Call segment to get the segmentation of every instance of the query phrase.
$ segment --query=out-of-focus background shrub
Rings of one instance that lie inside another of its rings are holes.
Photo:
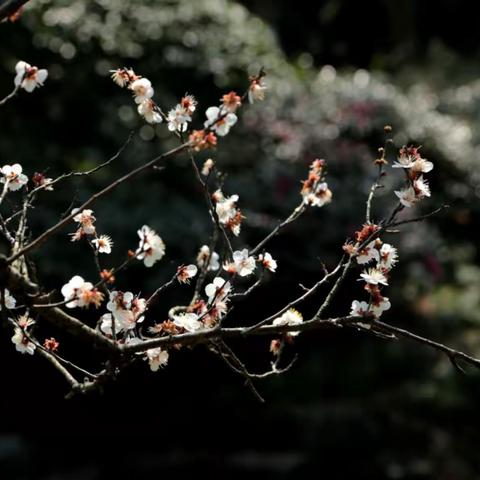
[[[480,355],[480,271],[478,260],[480,116],[479,37],[473,2],[412,0],[359,2],[324,0],[320,2],[196,0],[32,0],[19,22],[0,26],[0,93],[11,91],[15,63],[20,59],[50,69],[46,86],[32,95],[23,94],[0,110],[0,158],[3,163],[21,162],[27,172],[46,171],[52,177],[69,170],[91,168],[111,156],[135,129],[135,141],[112,167],[91,178],[74,181],[43,197],[31,216],[32,235],[56,221],[74,198],[80,201],[118,175],[176,144],[164,126],[143,125],[127,92],[113,85],[108,70],[126,65],[152,80],[158,102],[167,110],[186,92],[194,94],[200,102],[194,122],[203,123],[203,111],[226,91],[246,89],[248,75],[266,67],[268,90],[267,101],[242,110],[240,122],[214,153],[208,152],[227,173],[225,193],[238,193],[246,219],[238,246],[253,245],[298,203],[300,182],[313,158],[326,158],[334,202],[322,210],[312,211],[272,242],[269,249],[279,262],[278,274],[231,317],[254,322],[300,292],[298,282],[309,285],[321,276],[321,262],[332,267],[341,255],[341,244],[363,223],[365,199],[375,174],[371,164],[384,140],[383,125],[392,124],[395,144],[421,144],[423,155],[436,164],[430,178],[433,195],[415,213],[425,213],[446,202],[452,208],[425,223],[412,225],[388,239],[399,247],[401,263],[394,271],[388,293],[393,305],[385,320]],[[414,345],[388,342],[351,331],[315,334],[300,338],[287,354],[301,353],[291,372],[259,384],[267,405],[258,405],[243,384],[213,356],[200,348],[172,356],[170,367],[154,376],[138,366],[101,396],[64,402],[62,381],[42,363],[14,354],[7,330],[2,330],[0,354],[3,376],[0,466],[9,478],[97,479],[111,472],[146,478],[153,473],[194,474],[201,469],[235,478],[303,478],[310,472],[331,478],[472,479],[478,473],[479,373],[470,370],[461,377],[445,358]],[[193,261],[200,245],[208,242],[211,228],[188,158],[169,160],[166,169],[138,179],[95,206],[99,231],[112,235],[116,247],[108,261],[117,265],[136,243],[136,229],[146,223],[159,231],[167,245],[167,257],[151,271],[136,264],[119,279],[121,287],[147,291],[170,276],[178,264]],[[41,281],[56,289],[73,275],[94,276],[95,269],[86,247],[70,243],[65,231],[35,254]],[[59,442],[19,436],[23,433],[84,434],[91,436],[82,455]],[[254,371],[268,363],[268,341],[262,340],[235,346]],[[394,173],[388,177],[373,210],[376,220],[391,208],[400,176]],[[341,293],[330,313],[346,313],[353,297],[363,295],[354,278]],[[156,312],[161,320],[169,306],[182,301],[182,292],[159,302]],[[112,432],[126,434],[119,446],[100,436]],[[301,311],[314,312],[317,297]],[[73,354],[82,357],[81,346],[73,344]]]

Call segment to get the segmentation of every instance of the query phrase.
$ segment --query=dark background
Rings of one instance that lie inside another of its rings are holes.
[[[341,255],[340,245],[363,223],[365,199],[374,174],[371,163],[384,140],[383,125],[393,124],[395,144],[420,143],[425,156],[436,163],[430,176],[433,195],[416,213],[424,213],[445,202],[453,206],[448,212],[387,239],[399,247],[401,263],[394,271],[388,293],[393,305],[384,320],[479,355],[480,287],[477,232],[480,189],[478,123],[480,118],[479,33],[474,1],[243,1],[245,8],[228,1],[33,1],[19,23],[0,25],[0,92],[11,91],[14,65],[20,58],[50,70],[46,86],[31,95],[23,94],[1,109],[0,157],[3,163],[21,162],[27,172],[47,170],[49,175],[95,166],[116,151],[133,128],[138,132],[132,145],[112,168],[86,180],[75,180],[42,197],[30,220],[33,235],[56,221],[75,196],[77,203],[118,175],[174,145],[163,126],[156,130],[143,126],[131,108],[129,95],[109,82],[108,69],[126,65],[152,80],[158,101],[168,109],[186,90],[200,99],[199,112],[215,102],[225,90],[246,88],[246,75],[265,65],[270,93],[264,103],[245,109],[240,123],[212,155],[227,173],[226,193],[238,193],[247,218],[237,247],[254,244],[298,203],[299,182],[313,157],[325,157],[329,163],[328,179],[335,201],[324,209],[312,211],[271,244],[270,252],[279,260],[279,272],[243,306],[239,306],[229,322],[256,321],[299,293],[298,281],[309,286],[321,276],[320,260],[332,267]],[[478,435],[479,374],[471,369],[460,376],[440,354],[406,342],[389,342],[351,330],[303,335],[286,352],[286,361],[298,352],[299,359],[287,374],[256,383],[267,403],[260,404],[237,376],[203,347],[172,354],[168,367],[153,375],[143,363],[135,366],[99,395],[65,401],[66,385],[42,360],[16,354],[10,341],[11,330],[1,329],[0,356],[3,388],[0,397],[0,479],[99,479],[112,475],[143,479],[153,475],[283,479],[304,477],[457,480],[479,478]],[[115,249],[107,264],[116,265],[136,242],[136,231],[144,222],[157,229],[167,243],[167,257],[151,271],[134,264],[119,280],[119,288],[149,291],[172,274],[178,264],[192,262],[200,245],[209,241],[210,225],[187,159],[178,158],[163,171],[143,178],[95,206],[98,228],[115,239]],[[70,244],[64,231],[34,255],[41,281],[49,288],[58,288],[76,273],[91,278],[96,270],[85,246]],[[256,373],[269,365],[267,338],[232,346]],[[362,292],[353,275],[329,312],[342,315]],[[45,335],[55,335],[72,358],[86,360],[82,346],[46,327]],[[153,313],[161,318],[167,309],[185,299],[185,291],[178,290],[162,300]],[[374,216],[379,219],[394,201],[389,187],[375,206]],[[306,317],[317,309],[320,296],[300,308]],[[390,175],[386,186],[398,186],[398,177]],[[86,314],[85,321],[94,324],[96,319]]]

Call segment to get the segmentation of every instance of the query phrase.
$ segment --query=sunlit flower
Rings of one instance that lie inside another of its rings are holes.
[[[237,121],[237,116],[233,113],[228,113],[226,114],[221,112],[219,107],[212,106],[207,109],[205,113],[207,117],[207,121],[204,122],[204,127],[215,131],[218,136],[224,136],[228,134],[230,129]]]
[[[277,261],[273,259],[270,253],[266,252],[264,253],[266,254],[260,254],[258,258],[258,261],[262,263],[263,267],[271,271],[272,272],[276,272],[277,266]]]
[[[221,301],[225,300],[230,292],[231,288],[230,282],[229,282],[224,279],[220,277],[215,277],[212,282],[205,287],[205,292],[208,298],[209,303],[212,303],[213,300],[217,301]]]
[[[180,103],[181,107],[184,109],[187,114],[191,116],[196,109],[197,103],[197,102],[194,96],[186,94],[181,100]]]
[[[240,276],[247,276],[253,273],[256,267],[255,258],[248,255],[248,249],[244,249],[241,251],[237,251],[233,252],[233,262],[224,266],[224,269],[232,273],[236,273]]]
[[[207,149],[215,147],[217,143],[217,138],[213,132],[209,132],[205,130],[194,130],[189,136],[189,141],[191,148],[198,152]]]
[[[4,290],[4,301],[6,309],[9,310],[15,308],[16,304],[16,299],[11,295],[9,290],[6,287]],[[0,310],[2,310],[2,305],[0,301]]]
[[[273,321],[273,325],[277,326],[292,325],[298,325],[303,322],[303,318],[302,314],[295,309],[294,308],[290,308],[278,318]],[[288,335],[292,336],[296,336],[301,332],[297,331],[289,331]]]
[[[98,308],[103,300],[104,295],[89,282],[85,282],[83,278],[79,275],[72,277],[70,281],[62,287],[61,292],[64,297],[65,301],[69,301],[66,305],[67,308],[83,307],[84,308],[92,304],[97,308]]]
[[[388,285],[388,282],[386,277],[384,273],[380,270],[376,268],[372,268],[365,271],[360,275],[365,282],[372,285],[382,284],[384,285]]]
[[[187,331],[192,333],[201,329],[204,327],[203,323],[199,320],[199,316],[194,313],[181,313],[172,317],[174,325]]]
[[[168,130],[173,131],[185,132],[188,127],[188,122],[191,121],[191,117],[185,109],[179,104],[177,106],[169,111],[167,117],[168,125]]]
[[[148,100],[152,98],[154,94],[154,91],[151,85],[151,82],[146,78],[140,78],[131,83],[130,87],[129,87],[132,91],[134,95],[134,99],[137,104],[141,104],[146,100]]]
[[[383,269],[389,270],[397,263],[398,259],[397,249],[390,244],[384,243],[380,250],[380,257],[379,266]]]
[[[16,75],[14,81],[15,86],[23,89],[30,93],[37,87],[43,86],[43,82],[44,83],[48,76],[48,71],[45,69],[40,69],[27,63],[23,61],[19,61],[16,65],[15,69],[16,71]]]
[[[369,306],[367,302],[363,301],[354,300],[353,302],[352,300],[350,315],[353,316],[362,317],[367,316],[371,313],[370,312]]]
[[[0,182],[4,183],[8,182],[8,190],[13,191],[19,190],[20,188],[28,182],[28,177],[22,173],[22,167],[19,163],[11,165],[6,165],[1,168],[1,172],[3,176],[0,178]]]
[[[210,158],[204,162],[204,163],[202,167],[201,174],[204,176],[208,176],[213,168],[214,166],[214,161]]]
[[[146,99],[139,104],[137,108],[138,112],[148,123],[153,124],[157,124],[162,122],[162,117],[154,101],[150,99]]]
[[[161,237],[157,235],[155,231],[145,224],[141,229],[137,231],[140,238],[139,246],[136,252],[137,259],[143,260],[146,267],[151,267],[165,255],[165,245]]]
[[[415,194],[418,199],[421,199],[425,197],[430,197],[431,194],[429,186],[427,180],[424,179],[422,174],[420,177],[413,181],[413,187]]]
[[[142,299],[130,292],[112,291],[110,294],[109,301],[107,304],[107,308],[112,314],[115,320],[116,332],[133,329],[137,324],[143,322],[144,319],[143,314],[146,309],[146,300]],[[103,330],[106,334],[111,325],[111,319],[110,319],[104,315],[101,319],[105,326]]]
[[[113,243],[110,237],[106,235],[101,235],[101,236],[92,240],[92,242],[95,246],[97,250],[99,253],[103,253],[110,254]]]
[[[227,94],[223,95],[223,96],[220,100],[222,103],[222,110],[232,113],[234,113],[241,105],[241,97],[236,94],[236,92],[232,91]]]
[[[150,349],[145,352],[146,358],[148,360],[150,368],[152,372],[158,371],[160,367],[164,367],[168,363],[169,355],[168,351],[162,350],[159,346],[158,348]]]
[[[360,264],[366,264],[373,260],[379,261],[380,256],[378,250],[375,246],[375,241],[372,241],[362,249],[358,252],[357,261]]]
[[[315,186],[311,191],[304,193],[303,188],[302,191],[303,199],[305,204],[313,206],[321,207],[328,203],[330,203],[332,198],[332,193],[328,186],[327,182],[322,182]]]
[[[411,166],[411,170],[414,172],[419,173],[427,173],[431,171],[434,167],[433,163],[423,158],[417,158],[413,163]]]
[[[112,79],[116,84],[122,88],[130,85],[134,81],[139,79],[140,77],[135,74],[135,72],[131,69],[123,68],[114,70],[110,70]]]
[[[210,255],[210,250],[207,245],[203,245],[200,249],[197,258],[197,265],[201,268],[203,268],[208,258],[208,270],[216,271],[220,268],[219,257],[218,252],[212,252]]]
[[[248,98],[250,103],[252,104],[256,101],[263,101],[265,97],[266,86],[265,85],[262,78],[252,77],[248,92]]]
[[[192,264],[191,265],[179,267],[177,273],[177,280],[181,283],[189,283],[191,278],[192,278],[196,275],[198,270],[196,266]]]
[[[17,351],[23,354],[28,354],[33,355],[36,347],[34,343],[29,340],[29,339],[22,329],[18,327],[15,327],[14,334],[11,339],[12,343],[14,343]]]
[[[409,208],[413,206],[418,200],[417,195],[416,197],[415,190],[410,186],[400,191],[394,191],[395,195],[399,198],[401,204],[406,207]]]
[[[79,224],[83,232],[88,235],[91,235],[95,233],[95,227],[93,224],[96,219],[93,215],[93,211],[89,209],[85,209],[80,212],[78,208],[72,209],[72,214],[76,214],[72,219]]]
[[[391,306],[391,304],[388,298],[386,297],[379,296],[376,298],[372,298],[371,304],[370,307],[371,311],[376,318],[380,317],[384,311],[389,310]]]

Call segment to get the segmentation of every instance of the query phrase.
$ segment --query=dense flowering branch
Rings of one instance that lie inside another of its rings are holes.
[[[445,353],[455,366],[460,360],[480,368],[480,360],[379,320],[392,306],[384,293],[398,259],[397,249],[380,238],[405,223],[420,221],[440,212],[442,207],[420,217],[399,219],[400,213],[432,195],[425,175],[433,171],[433,163],[422,157],[419,148],[407,145],[400,149],[393,168],[404,172],[404,185],[391,196],[396,200],[390,214],[382,220],[373,221],[375,195],[387,173],[387,148],[395,148],[388,137],[374,165],[378,174],[368,194],[363,225],[355,233],[354,240],[346,240],[336,266],[311,286],[263,319],[245,318],[236,326],[226,327],[224,322],[231,314],[234,303],[247,300],[252,292],[260,288],[266,276],[275,275],[280,261],[265,250],[270,241],[309,210],[326,206],[334,199],[326,180],[326,162],[320,158],[313,161],[298,193],[299,201],[288,216],[251,249],[242,243],[243,205],[239,196],[226,189],[218,162],[209,157],[200,168],[195,157],[197,152],[214,149],[238,122],[245,102],[252,103],[264,100],[267,89],[264,70],[251,77],[243,95],[232,91],[222,94],[218,104],[207,108],[199,129],[193,128],[198,104],[194,96],[186,93],[174,107],[164,109],[156,99],[153,83],[130,68],[120,68],[110,72],[114,83],[129,92],[141,120],[153,125],[163,125],[178,141],[178,146],[147,161],[114,180],[74,208],[59,221],[29,242],[25,235],[30,210],[39,198],[38,192],[51,192],[58,183],[80,176],[90,176],[108,167],[122,154],[133,138],[134,132],[111,158],[88,171],[65,173],[53,179],[37,172],[29,178],[19,163],[3,166],[0,173],[0,232],[11,246],[8,255],[0,257],[0,300],[3,320],[13,326],[12,342],[19,353],[44,356],[64,377],[72,389],[71,394],[95,390],[134,362],[145,360],[153,372],[168,364],[171,352],[202,343],[232,370],[243,377],[251,391],[261,399],[252,381],[285,372],[292,366],[293,360],[282,369],[285,345],[311,330],[330,328],[349,328],[390,338],[404,337]],[[93,209],[95,202],[144,173],[181,154],[188,154],[196,180],[201,187],[212,226],[211,243],[200,242],[195,264],[189,258],[171,272],[168,280],[143,297],[137,292],[118,290],[117,279],[131,262],[142,262],[145,269],[161,265],[168,248],[159,233],[146,224],[137,229],[138,245],[125,252],[123,263],[106,269],[102,260],[116,248],[115,239],[101,231],[101,223]],[[96,278],[86,279],[79,272],[51,293],[30,279],[29,259],[41,245],[70,224],[76,225],[68,240],[88,244],[97,270]],[[97,349],[100,357],[95,374],[58,354],[59,342],[53,337],[37,340],[36,324],[50,325],[83,341],[86,348]],[[252,374],[228,343],[232,339],[246,340],[255,336],[268,336],[273,360],[265,372]],[[341,317],[324,317],[347,278],[356,269],[366,292],[365,299],[354,300]],[[48,72],[21,61],[16,64],[15,89],[0,104],[12,99],[21,90],[31,93],[46,82]],[[187,288],[193,280],[191,300],[183,305],[172,305],[164,315],[165,321],[154,321],[153,311],[159,298],[167,295],[174,288]],[[305,320],[299,308],[323,286],[330,284],[328,291],[311,318]],[[74,315],[77,309],[89,310],[96,327],[89,326]],[[21,194],[23,198],[20,210],[13,211],[5,198]],[[243,278],[248,285],[238,287]],[[388,136],[392,127],[384,127]]]

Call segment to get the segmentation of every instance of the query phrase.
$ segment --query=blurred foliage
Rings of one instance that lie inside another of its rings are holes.
[[[433,197],[410,215],[427,212],[446,202],[453,208],[427,222],[411,225],[387,239],[399,247],[401,261],[387,292],[394,306],[384,319],[479,355],[480,274],[477,243],[472,233],[479,225],[480,173],[477,168],[479,155],[480,87],[476,70],[438,42],[424,52],[424,63],[391,72],[320,65],[314,53],[296,52],[288,59],[271,27],[237,3],[225,0],[35,0],[18,23],[0,25],[0,92],[11,91],[14,65],[20,58],[50,70],[47,86],[31,95],[23,94],[1,109],[0,157],[3,163],[20,162],[28,173],[47,170],[49,175],[93,167],[113,154],[134,129],[135,140],[113,166],[93,177],[66,182],[52,194],[44,194],[31,214],[32,236],[56,221],[75,199],[76,204],[117,176],[176,144],[165,128],[142,125],[128,92],[117,88],[109,78],[109,69],[127,65],[152,80],[158,102],[166,111],[188,90],[201,101],[194,122],[201,126],[204,110],[228,90],[244,91],[250,74],[264,66],[267,71],[267,101],[243,109],[240,122],[211,155],[226,173],[225,193],[238,193],[246,221],[236,247],[255,244],[298,203],[300,183],[314,157],[326,158],[334,201],[329,207],[311,212],[272,242],[270,250],[279,261],[279,270],[263,291],[252,294],[250,307],[239,306],[233,319],[251,318],[252,323],[300,292],[296,282],[309,285],[321,276],[321,261],[329,267],[338,262],[343,241],[362,225],[366,197],[375,174],[372,163],[384,142],[383,125],[392,124],[395,144],[416,143],[436,166],[430,177]],[[3,408],[29,404],[31,396],[56,417],[60,431],[65,421],[82,431],[91,407],[112,432],[120,427],[114,419],[123,414],[120,400],[144,402],[151,422],[162,426],[171,442],[172,470],[195,468],[180,453],[191,448],[200,464],[234,475],[246,472],[282,478],[305,475],[309,467],[337,479],[353,473],[357,478],[472,479],[480,466],[475,448],[479,375],[470,371],[462,378],[443,357],[409,344],[387,342],[354,332],[336,332],[299,339],[297,349],[302,356],[289,374],[262,385],[269,403],[264,411],[250,400],[240,383],[204,352],[173,356],[170,368],[153,378],[140,368],[127,375],[100,400],[77,401],[68,406],[53,400],[41,389],[45,377],[57,384],[56,375],[11,352],[8,335],[3,335],[1,354],[16,364],[5,381],[16,385],[14,396],[0,400]],[[212,230],[188,158],[170,160],[164,170],[139,178],[95,206],[99,232],[111,235],[115,242],[114,254],[106,261],[115,266],[137,242],[136,229],[146,222],[159,232],[167,244],[167,259],[150,271],[137,264],[120,277],[120,287],[147,291],[171,275],[178,264],[192,262],[200,245],[208,242]],[[48,287],[57,288],[76,272],[90,279],[96,271],[85,246],[71,244],[64,231],[35,255],[40,278]],[[234,440],[213,450],[224,462],[198,448],[202,429],[210,429],[191,404],[217,409],[213,423],[220,439],[248,435],[250,444]],[[392,189],[401,183],[400,175],[390,172],[374,206],[374,216],[378,219],[394,205]],[[345,287],[332,314],[347,312],[351,299],[364,294],[354,278]],[[268,360],[266,341],[253,342],[252,369],[259,370]],[[185,440],[184,427],[196,424],[197,450]],[[160,316],[185,294],[163,300],[155,312]],[[324,2],[323,18],[335,18],[335,2]],[[27,422],[6,421],[6,430],[27,429]],[[18,382],[17,371],[30,368],[27,381]],[[351,458],[351,466],[342,462],[339,477],[337,456]],[[314,311],[318,297],[301,309],[306,313]],[[122,426],[128,430],[141,431],[145,424]],[[163,414],[174,404],[179,417]],[[61,387],[52,387],[51,397],[60,395]],[[248,349],[238,344],[238,350],[248,356]],[[347,1],[338,3],[339,12],[346,8]],[[388,156],[392,162],[396,153],[390,148]]]

